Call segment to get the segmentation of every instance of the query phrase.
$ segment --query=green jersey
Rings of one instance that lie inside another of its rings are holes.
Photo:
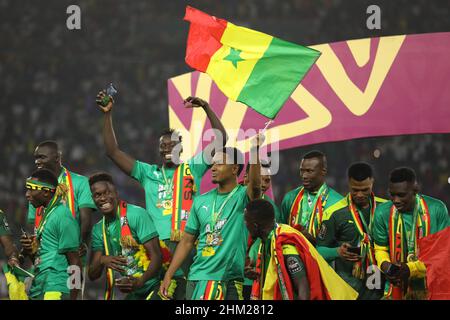
[[[389,230],[390,214],[393,203],[389,201],[376,208],[373,234],[375,244],[379,246],[390,248]],[[447,208],[443,202],[437,199],[425,195],[421,195],[425,201],[429,211],[430,223],[430,234],[436,233],[444,229],[450,225],[450,220]],[[408,257],[408,240],[410,237],[413,227],[413,217],[414,211],[399,213],[394,223],[397,225],[399,215],[401,215],[403,223],[403,240],[405,244],[404,249],[404,257]],[[412,278],[409,282],[410,286],[415,290],[422,291],[426,289],[425,286],[424,279],[416,278]],[[423,228],[420,228],[419,234],[423,232]]]
[[[172,220],[172,209],[166,209],[161,205],[165,200],[169,200],[173,201],[172,196],[172,180],[176,168],[163,168],[157,165],[148,164],[140,161],[136,161],[132,171],[131,176],[139,182],[145,191],[146,210],[153,220],[155,224],[160,240],[170,239]],[[194,181],[197,192],[193,194],[194,199],[199,194],[201,179],[210,166],[205,161],[203,151],[187,162],[190,168]]]
[[[450,220],[447,208],[443,202],[437,199],[425,195],[421,195],[424,199],[428,207],[430,216],[430,234],[436,233],[450,225]],[[393,204],[391,200],[377,207],[375,214],[374,229],[374,239],[376,245],[383,246],[389,246],[389,221],[390,211]],[[402,215],[403,220],[407,237],[409,237],[412,228],[413,212],[403,212]]]
[[[80,223],[80,208],[88,208],[97,209],[93,201],[88,180],[88,178],[84,176],[69,171],[72,182],[74,194],[74,199],[76,218],[79,225]],[[29,203],[28,210],[28,223],[34,224],[35,219],[36,209]],[[64,170],[63,168],[58,178],[58,182],[61,183],[64,175]],[[67,195],[70,196],[70,191]],[[66,200],[66,205],[68,203]]]
[[[186,225],[185,231],[193,235],[198,235],[198,241],[197,252],[190,270],[188,280],[221,280],[225,281],[232,280],[244,280],[244,269],[248,236],[248,231],[244,223],[244,210],[249,200],[246,187],[238,185],[234,190],[228,193],[218,193],[217,188],[210,191],[197,197],[194,201],[191,212]]]
[[[347,196],[335,204],[327,209],[324,213],[324,219],[317,240],[317,249],[324,257],[328,261],[334,261],[335,271],[340,276],[359,293],[360,298],[368,299],[372,296],[378,299],[382,297],[382,291],[369,296],[369,292],[366,293],[365,279],[360,279],[353,277],[352,272],[354,263],[341,259],[338,253],[338,248],[344,243],[348,243],[354,247],[359,246],[361,238],[349,207],[349,201]],[[358,209],[367,226],[370,224],[371,206],[364,209]],[[374,198],[377,206],[387,201],[380,198]],[[334,250],[328,250],[332,248]]]
[[[315,203],[317,194],[314,194],[305,189],[304,194],[302,200],[300,216],[301,218],[300,225],[306,226],[308,223],[311,216],[313,204]],[[297,196],[301,189],[301,187],[299,187],[293,190],[292,190],[286,194],[282,202],[281,209],[281,215],[282,223],[290,225],[289,217],[292,206]],[[343,198],[343,196],[328,186],[329,191],[328,196],[322,205],[324,210],[330,207]]]
[[[133,237],[138,244],[143,244],[158,236],[154,224],[150,217],[143,208],[131,204],[127,204],[127,210],[126,217]],[[121,226],[116,215],[114,215],[114,219],[106,220],[106,232],[109,242],[110,254],[116,256],[122,255],[122,247],[120,243],[121,233]],[[105,255],[105,251],[103,233],[103,218],[99,222],[94,225],[92,232],[92,251],[101,251]],[[159,273],[158,276],[151,278],[145,283],[143,287],[132,293],[136,296],[143,295],[149,292],[153,286],[159,283]]]
[[[68,252],[77,252],[80,245],[80,230],[77,222],[73,217],[69,209],[64,204],[59,203],[49,214],[40,237],[40,246],[35,261],[35,276],[30,291],[30,298],[42,297],[45,292],[60,292],[68,294],[70,290],[67,285],[69,264],[65,254]]]
[[[0,236],[8,236],[12,235],[7,221],[6,216],[2,210],[0,210]]]

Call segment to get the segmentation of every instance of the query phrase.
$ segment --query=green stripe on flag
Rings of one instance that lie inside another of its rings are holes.
[[[297,45],[291,43],[274,37],[270,45],[264,54],[256,64],[249,78],[238,96],[237,100],[246,104],[261,114],[269,118],[273,119],[304,77],[320,55],[319,51],[309,48]]]

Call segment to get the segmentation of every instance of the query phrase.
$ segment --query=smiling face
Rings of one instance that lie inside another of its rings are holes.
[[[34,154],[36,169],[40,169],[44,168],[56,173],[59,169],[61,164],[61,159],[60,155],[57,151],[50,147],[46,146],[36,147]]]
[[[415,198],[417,191],[415,184],[410,182],[405,181],[403,182],[393,183],[389,183],[388,191],[392,202],[399,212],[409,212],[413,210],[415,205]]]
[[[93,199],[95,204],[99,210],[103,215],[114,215],[116,209],[118,204],[119,200],[118,194],[114,185],[109,182],[103,181],[99,181],[91,185],[91,191]]]
[[[234,164],[231,158],[225,153],[221,152],[217,152],[214,156],[212,160],[211,175],[212,173],[212,182],[216,184],[220,184],[236,178],[239,168],[239,164]]]
[[[370,196],[372,192],[373,185],[374,179],[372,178],[368,178],[362,181],[358,181],[350,177],[349,182],[349,189],[353,200],[358,207],[362,208],[366,208],[370,203]]]
[[[159,144],[159,152],[164,164],[172,164],[174,160],[174,157],[180,158],[181,150],[174,150],[178,143],[180,143],[180,142],[172,140],[170,135],[164,135],[160,137]],[[173,154],[173,151],[177,152],[179,154]]]
[[[300,176],[302,180],[305,189],[311,192],[317,191],[322,185],[325,182],[326,170],[322,165],[322,161],[317,158],[312,158],[308,159],[302,159],[300,166]]]

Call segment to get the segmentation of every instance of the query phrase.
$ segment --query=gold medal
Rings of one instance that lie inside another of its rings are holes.
[[[213,247],[209,246],[208,246],[202,249],[202,255],[203,257],[207,257],[215,255],[215,251]]]
[[[173,201],[171,200],[167,200],[163,201],[162,205],[165,210],[167,210],[172,209]]]
[[[412,253],[408,255],[407,258],[407,262],[414,262],[418,260],[418,259],[415,254]]]

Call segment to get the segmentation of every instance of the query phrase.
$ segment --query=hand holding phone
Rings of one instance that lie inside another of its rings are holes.
[[[338,253],[341,258],[347,261],[352,262],[356,262],[360,260],[361,259],[360,254],[360,248],[358,247],[353,247],[348,243],[343,243],[338,249]]]
[[[385,273],[386,273],[387,276],[391,278],[397,278],[399,276],[401,268],[398,265],[394,264],[391,263],[388,267]]]
[[[351,247],[347,248],[347,251],[351,253],[355,254],[359,256],[361,255],[361,247]]]

